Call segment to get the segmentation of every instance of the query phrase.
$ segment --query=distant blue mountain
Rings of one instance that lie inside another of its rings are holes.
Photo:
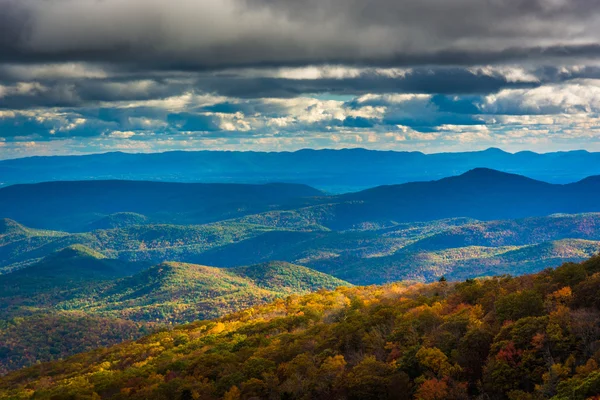
[[[435,181],[410,183],[377,187],[359,192],[336,196],[337,200],[348,205],[339,208],[336,221],[341,224],[334,228],[345,229],[366,222],[413,222],[458,217],[467,217],[481,220],[510,219],[550,215],[556,213],[572,213],[600,211],[600,176],[589,177],[575,183],[563,184],[555,184],[485,168],[477,168],[455,177],[450,177]]]
[[[144,223],[147,216],[152,216],[154,222],[164,222],[184,224],[205,223],[276,209],[282,209],[305,205],[307,201],[314,202],[313,197],[324,196],[323,192],[305,185],[277,183],[257,185],[253,184],[221,184],[104,180],[90,181],[61,181],[30,184],[18,184],[0,188],[0,218],[11,218],[29,226],[65,230],[83,230],[105,224],[107,219],[123,220],[123,215],[137,214],[138,223]]]
[[[353,193],[338,195],[328,195],[307,185],[293,184],[220,184],[129,181],[66,181],[12,185],[0,189],[0,218],[9,218],[35,228],[75,231],[84,231],[98,227],[114,227],[150,223],[190,225],[221,221],[268,212],[283,211],[289,213],[265,218],[281,222],[288,218],[302,220],[325,229],[342,230],[355,229],[369,223],[381,226],[449,218],[465,217],[481,220],[509,219],[565,213],[600,212],[600,176],[589,177],[577,182],[566,184],[549,183],[514,174],[483,168],[476,168],[460,175],[437,180],[380,186]],[[262,218],[256,216],[247,221],[254,224]]]
[[[0,185],[41,182],[59,180],[102,180],[111,179],[194,182],[257,183],[278,182],[301,183],[335,193],[351,192],[377,186],[438,179],[461,174],[472,169],[482,167],[517,174],[552,183],[567,183],[577,181],[589,176],[600,174],[600,153],[576,151],[539,154],[527,151],[513,154],[493,148],[487,150],[474,152],[428,154],[412,152],[377,151],[361,149],[329,150],[302,150],[294,152],[240,152],[214,151],[174,152],[143,154],[111,153],[81,156],[34,157],[0,161]]]

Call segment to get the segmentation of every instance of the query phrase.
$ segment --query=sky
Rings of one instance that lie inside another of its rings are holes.
[[[600,0],[124,0],[0,0],[0,159],[37,155],[74,154],[114,151],[141,152],[208,149],[229,150],[289,151],[304,148],[364,148],[422,152],[467,151],[496,147],[509,151],[531,150],[539,152],[579,149],[600,152]]]

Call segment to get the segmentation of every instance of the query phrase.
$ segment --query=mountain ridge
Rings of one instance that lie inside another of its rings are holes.
[[[116,213],[136,213],[146,218],[153,217],[154,222],[161,221],[166,214],[168,219],[188,223],[203,223],[265,211],[275,208],[285,208],[304,204],[314,197],[323,196],[323,192],[303,184],[270,183],[264,184],[192,183],[113,180],[92,180],[90,181],[59,181],[13,185],[0,188],[0,217],[7,217],[33,227],[44,227],[60,230],[81,230],[96,222]],[[40,203],[39,198],[45,199]],[[40,220],[46,221],[43,225]]]
[[[0,161],[0,185],[57,180],[106,179],[120,179],[165,181],[259,183],[278,181],[302,183],[336,193],[356,191],[380,185],[432,180],[459,174],[476,167],[486,167],[524,175],[537,179],[559,183],[574,182],[587,176],[600,174],[600,153],[577,151],[546,153],[523,152],[511,153],[492,148],[483,151],[427,154],[421,152],[356,149],[306,149],[290,152],[187,151],[156,153],[122,153],[117,152],[91,155],[26,158]],[[559,165],[572,165],[568,172]]]

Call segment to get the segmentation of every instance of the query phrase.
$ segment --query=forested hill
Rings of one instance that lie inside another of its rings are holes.
[[[494,170],[478,168],[458,176],[432,181],[383,186],[345,195],[331,196],[309,186],[292,184],[243,185],[235,184],[207,184],[119,181],[55,182],[27,185],[15,185],[0,189],[0,218],[9,218],[34,228],[74,231],[87,231],[93,229],[152,224],[200,224],[246,217],[274,211],[294,212],[306,221],[313,220],[313,226],[335,230],[359,229],[366,225],[389,226],[404,222],[428,221],[447,218],[467,217],[482,220],[509,219],[548,215],[556,213],[576,213],[600,211],[600,203],[596,201],[600,193],[600,177],[590,177],[572,184],[552,184]]]
[[[313,291],[353,285],[328,275],[300,266],[282,262],[274,262],[228,269],[173,262],[167,262],[139,271],[143,263],[131,263],[107,258],[83,246],[73,246],[50,255],[37,263],[14,272],[0,276],[0,374],[39,362],[60,359],[81,352],[137,338],[160,327],[164,328],[173,324],[213,318],[285,297],[291,294],[305,294]]]
[[[507,219],[549,215],[555,213],[573,213],[600,210],[600,204],[595,200],[600,193],[600,178],[592,177],[570,184],[552,184],[516,175],[483,168],[477,168],[457,176],[429,182],[418,182],[378,187],[359,192],[339,196],[338,200],[348,205],[340,208],[336,228],[342,229],[366,222],[381,221],[413,222],[455,217],[469,217],[482,220]]]
[[[495,399],[528,400],[538,399],[575,400],[597,399],[600,387],[600,257],[579,264],[569,263],[555,269],[516,278],[502,277],[453,283],[442,281],[431,284],[391,284],[383,286],[345,288],[292,297],[214,320],[198,322],[148,336],[137,341],[78,355],[67,360],[34,366],[0,378],[0,399],[186,399],[415,399],[424,400]]]

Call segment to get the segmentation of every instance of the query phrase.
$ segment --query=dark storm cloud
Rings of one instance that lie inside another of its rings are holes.
[[[166,73],[159,77],[155,74],[147,75],[101,78],[76,77],[48,78],[41,77],[28,83],[27,87],[20,86],[23,74],[5,73],[3,79],[0,67],[0,84],[5,85],[4,95],[0,95],[0,108],[17,109],[36,107],[67,107],[86,106],[101,102],[116,102],[148,100],[180,95],[187,92],[210,93],[223,96],[246,99],[259,98],[291,98],[308,94],[329,93],[339,95],[358,95],[370,93],[485,94],[508,88],[527,88],[539,86],[543,81],[526,81],[512,80],[497,72],[483,73],[455,67],[439,67],[435,68],[415,68],[399,76],[390,76],[368,69],[347,78],[291,79],[283,77],[256,77],[240,75],[192,74],[185,80],[175,80]],[[231,113],[241,111],[246,113],[267,112],[263,109],[249,109],[239,104],[228,103],[209,107],[206,111]],[[555,75],[551,78],[565,81],[568,77]],[[575,78],[584,75],[580,72]]]
[[[138,68],[197,69],[239,66],[268,66],[328,64],[367,65],[473,64],[546,60],[552,58],[597,58],[600,54],[598,42],[600,0],[419,0],[294,0],[284,1],[262,0],[174,0],[170,1],[148,0],[0,0],[1,18],[0,60],[7,62],[77,61],[81,60],[134,65]]]
[[[165,149],[177,140],[179,147],[250,146],[266,150],[313,146],[353,146],[371,143],[378,147],[411,146],[414,142],[439,147],[455,141],[451,149],[462,149],[467,144],[487,146],[495,140],[522,148],[560,135],[586,143],[591,134],[600,137],[600,0],[119,0],[0,0],[0,149],[22,155],[31,151],[27,141],[76,147],[82,142],[95,151],[122,149]]]
[[[325,92],[342,95],[347,94],[351,95],[373,93],[490,93],[505,88],[535,87],[538,83],[534,82],[509,82],[506,77],[499,75],[484,75],[471,72],[464,68],[420,68],[408,72],[403,76],[386,76],[368,70],[356,77],[344,78],[304,79],[269,78],[223,78],[215,77],[201,81],[199,85],[209,91],[228,96],[245,98],[268,97],[294,97],[307,93],[321,93]]]

